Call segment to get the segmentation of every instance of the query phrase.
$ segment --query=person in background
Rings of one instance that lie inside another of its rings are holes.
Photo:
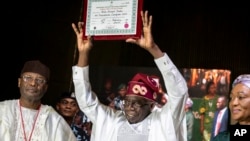
[[[72,23],[72,27],[77,37],[78,57],[78,61],[76,65],[72,67],[73,81],[77,100],[80,108],[89,118],[93,124],[91,140],[96,141],[106,140],[109,141],[187,141],[185,113],[184,108],[188,94],[187,84],[182,75],[166,53],[161,51],[157,44],[154,42],[151,30],[152,24],[152,16],[148,16],[148,11],[141,11],[141,15],[143,26],[143,35],[137,39],[130,38],[125,41],[129,43],[133,43],[146,50],[152,55],[157,66],[163,77],[165,87],[168,93],[168,102],[159,110],[152,111],[155,106],[157,94],[159,91],[159,83],[154,80],[151,76],[143,73],[136,73],[127,86],[127,92],[123,104],[124,110],[115,110],[112,108],[101,103],[98,99],[97,95],[92,91],[89,79],[89,62],[88,62],[90,51],[93,47],[92,37],[88,35],[87,39],[83,39],[83,23],[78,21],[78,29],[74,23]]]
[[[102,91],[100,92],[98,96],[102,104],[103,103],[105,105],[109,105],[113,102],[113,98],[114,99],[116,95],[115,96],[115,91],[113,89],[113,79],[109,78],[106,78],[104,83]]]
[[[193,133],[194,121],[194,117],[192,109],[193,104],[193,100],[192,102],[191,98],[188,98],[186,102],[185,109],[186,115],[187,131],[187,141],[192,141]]]
[[[209,81],[206,86],[206,94],[202,99],[199,110],[200,116],[200,131],[202,135],[203,141],[210,141],[212,128],[213,118],[214,120],[214,114],[216,110],[216,106],[218,95],[216,94],[216,90],[217,90],[216,86],[213,81]]]
[[[60,96],[60,97],[56,105],[56,108],[59,114],[62,115],[69,125],[72,126],[73,122],[74,122],[74,118],[78,111],[79,111],[79,107],[76,100],[74,92],[63,92]]]
[[[74,118],[74,121],[71,127],[76,136],[79,141],[90,141],[91,132],[92,124],[86,116],[80,109],[76,114]]]
[[[59,114],[63,116],[63,117],[71,128],[75,135],[77,139],[77,141],[89,141],[90,139],[90,137],[84,127],[84,123],[89,121],[85,117],[85,121],[83,121],[84,117],[86,116],[79,108],[78,104],[76,100],[75,93],[73,92],[63,92],[60,97],[56,105],[56,108]]]
[[[0,102],[0,141],[29,141],[33,140],[40,141],[76,141],[76,138],[70,127],[60,114],[58,114],[55,109],[51,106],[46,105],[42,104],[41,99],[47,91],[49,83],[50,73],[50,69],[45,65],[38,60],[26,61],[21,71],[20,77],[18,79],[18,85],[20,92],[20,98],[12,100],[7,100]]]
[[[167,97],[168,97],[167,93],[163,90],[162,86],[163,85],[159,83],[159,90],[156,101],[157,101],[157,106],[156,104],[157,108],[160,108],[167,103]]]
[[[215,115],[212,126],[211,137],[210,141],[214,141],[215,137],[220,133],[223,132],[228,131],[228,126],[229,122],[228,117],[229,119],[228,114],[229,114],[227,106],[228,106],[228,100],[227,96],[223,95],[222,95],[218,97],[216,105],[217,107],[217,111],[216,109]]]
[[[240,75],[233,81],[232,88],[230,95],[230,99],[229,106],[231,114],[231,118],[236,122],[236,125],[250,125],[250,74],[243,74],[241,75]]]
[[[117,90],[118,92],[117,91],[117,96],[115,97],[113,101],[114,105],[114,108],[117,110],[122,110],[123,106],[123,101],[125,97],[127,91],[127,87],[126,84],[122,83],[118,86]]]

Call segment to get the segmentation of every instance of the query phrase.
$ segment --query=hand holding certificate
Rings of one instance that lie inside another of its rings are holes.
[[[84,38],[87,38],[88,35],[90,35],[96,40],[121,40],[129,38],[140,38],[141,34],[141,28],[142,23],[140,15],[140,11],[142,10],[143,2],[143,0],[85,0],[84,3],[84,7],[83,18],[85,25],[83,30],[84,34]]]

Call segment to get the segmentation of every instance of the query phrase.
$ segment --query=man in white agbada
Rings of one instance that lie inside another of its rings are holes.
[[[152,21],[152,16],[148,16],[148,11],[141,11],[141,14],[143,26],[143,36],[139,39],[127,39],[126,42],[136,44],[147,51],[152,55],[157,66],[163,77],[164,82],[168,95],[168,102],[159,110],[154,110],[155,102],[159,88],[159,84],[154,79],[154,78],[145,74],[141,73],[136,74],[128,84],[127,93],[123,105],[123,110],[115,110],[112,108],[101,104],[96,95],[91,89],[89,78],[89,69],[88,58],[90,50],[93,46],[92,41],[92,37],[88,35],[87,39],[83,39],[83,22],[78,22],[78,29],[74,23],[72,27],[77,37],[79,56],[77,65],[72,67],[73,79],[76,97],[80,108],[89,118],[93,123],[93,125],[91,137],[92,141],[170,141],[186,141],[187,139],[185,113],[184,108],[188,95],[187,93],[188,89],[185,80],[166,53],[162,52],[153,39],[151,31]]]
[[[25,63],[23,68],[21,72],[20,78],[18,78],[18,86],[21,94],[20,99],[11,100],[7,100],[0,102],[0,141],[76,141],[76,138],[71,129],[67,123],[51,106],[41,104],[41,99],[47,91],[50,72],[49,68],[43,64],[38,60],[32,60]]]

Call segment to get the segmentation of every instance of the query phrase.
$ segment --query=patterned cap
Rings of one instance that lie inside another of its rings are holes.
[[[50,74],[50,69],[45,65],[38,60],[31,60],[33,61],[29,61],[25,62],[25,63],[21,72],[21,74],[25,73],[26,72],[30,72],[37,73],[41,75],[46,78],[47,82],[49,80]]]
[[[137,73],[128,84],[127,92],[126,96],[133,95],[138,96],[154,101],[156,101],[158,90],[159,92],[159,79],[154,76],[149,76],[145,74],[139,73]]]
[[[232,87],[236,86],[235,85],[240,83],[245,85],[250,88],[250,74],[241,74],[243,75],[239,75],[233,82]]]

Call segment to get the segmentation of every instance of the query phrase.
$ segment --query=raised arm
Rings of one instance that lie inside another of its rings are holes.
[[[144,11],[141,11],[141,15],[143,26],[143,34],[140,39],[136,39],[130,38],[126,40],[126,42],[136,44],[142,48],[148,51],[154,58],[155,59],[159,58],[165,55],[163,53],[158,46],[154,41],[151,30],[152,26],[152,22],[153,18],[150,14],[150,16],[148,16],[148,11],[142,12]]]
[[[126,40],[126,42],[135,44],[148,51],[154,58],[154,60],[158,68],[162,75],[164,82],[165,87],[166,87],[168,95],[168,100],[166,104],[162,107],[161,113],[156,113],[158,118],[162,121],[161,122],[162,127],[161,128],[166,130],[170,127],[169,124],[169,120],[167,120],[167,117],[171,116],[178,141],[182,141],[186,140],[187,136],[186,131],[186,126],[185,113],[184,108],[185,102],[188,96],[187,92],[188,90],[185,79],[184,79],[182,75],[167,54],[167,53],[161,51],[161,50],[158,46],[154,41],[151,29],[152,27],[153,17],[148,15],[148,11],[144,11],[146,12],[141,12],[142,21],[143,25],[143,34],[140,39],[136,39],[130,38]],[[156,132],[152,134],[157,134],[157,132]],[[155,127],[158,128],[160,127]]]
[[[72,22],[72,27],[77,37],[77,45],[79,53],[79,56],[77,66],[82,67],[88,66],[89,65],[88,61],[89,53],[92,47],[93,47],[92,40],[91,36],[88,36],[86,40],[83,39],[83,24],[85,23],[81,22],[78,22],[78,27],[73,23]]]

